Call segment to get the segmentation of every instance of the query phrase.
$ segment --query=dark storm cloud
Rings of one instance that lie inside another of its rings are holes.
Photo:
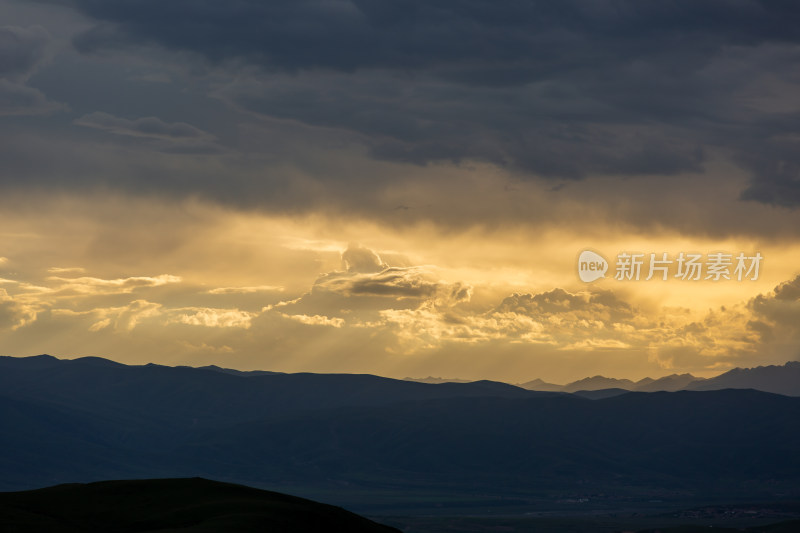
[[[7,115],[34,115],[47,114],[64,108],[62,105],[49,101],[43,92],[19,83],[14,83],[0,78],[0,116]]]
[[[357,75],[303,74],[283,77],[278,85],[272,75],[264,82],[252,81],[229,86],[218,94],[241,108],[265,116],[296,120],[315,126],[346,129],[361,134],[374,156],[420,164],[440,160],[457,161],[479,159],[551,177],[582,178],[588,173],[629,174],[673,174],[687,170],[699,170],[703,155],[697,140],[671,124],[656,128],[635,119],[612,115],[616,108],[589,95],[583,95],[561,82],[544,82],[538,86],[508,87],[467,86],[428,79],[411,81],[381,72]]]
[[[179,154],[195,154],[218,153],[222,149],[215,144],[215,137],[209,133],[184,122],[168,123],[157,117],[145,117],[132,120],[114,116],[110,114],[101,112],[93,112],[75,120],[74,124],[104,131],[117,135],[155,141],[157,149],[165,152]]]
[[[45,29],[39,26],[28,28],[9,26],[0,27],[0,77],[17,81],[24,79],[45,59],[50,44],[51,38]]]
[[[242,109],[271,117],[293,119],[309,125],[344,129],[362,134],[374,157],[414,162],[481,160],[544,176],[575,179],[591,175],[665,175],[701,170],[709,149],[721,149],[752,174],[752,182],[742,198],[789,206],[800,203],[797,139],[781,140],[772,135],[797,121],[790,112],[768,113],[774,129],[763,123],[763,111],[744,104],[741,93],[747,84],[769,74],[797,89],[793,61],[800,36],[796,26],[800,5],[790,1],[714,1],[624,2],[445,0],[292,0],[223,2],[216,0],[72,0],[72,5],[98,22],[95,27],[75,37],[75,46],[84,53],[145,43],[195,53],[215,64],[252,64],[261,68],[262,74],[227,87],[219,94]]]
[[[153,42],[200,53],[216,61],[238,57],[270,67],[294,69],[321,67],[347,71],[365,67],[394,68],[438,68],[449,76],[475,83],[516,83],[549,77],[558,72],[589,67],[599,62],[613,63],[626,62],[633,58],[656,59],[681,71],[683,63],[699,63],[722,44],[754,45],[765,41],[798,39],[795,21],[800,9],[792,1],[723,1],[617,2],[546,1],[432,0],[240,0],[224,2],[217,0],[72,0],[73,5],[105,24],[80,36],[76,42],[84,51],[124,41]]]
[[[746,189],[742,192],[742,199],[753,200],[768,204],[789,207],[800,205],[800,137],[795,133],[800,131],[800,113],[795,113],[786,120],[791,124],[781,124],[760,141],[742,146],[737,156],[743,165],[751,169],[758,178]]]
[[[40,115],[63,109],[62,105],[51,101],[39,90],[26,85],[27,80],[40,64],[46,61],[51,44],[52,39],[48,32],[40,26],[26,28],[11,26],[2,26],[0,30],[0,116],[15,115]]]
[[[169,124],[156,117],[148,117],[131,120],[120,118],[103,112],[94,112],[76,120],[75,124],[111,132],[115,134],[150,138],[179,140],[188,139],[201,139],[208,140],[214,137],[199,129],[186,123],[177,123]]]

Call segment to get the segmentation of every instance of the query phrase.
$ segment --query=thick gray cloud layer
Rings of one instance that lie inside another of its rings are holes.
[[[158,66],[158,72],[141,74],[180,90],[214,96],[241,112],[199,124],[187,103],[181,116],[166,116],[155,93],[142,89],[141,96],[157,110],[136,113],[142,102],[121,102],[81,110],[76,123],[118,134],[172,140],[188,138],[175,127],[188,127],[234,151],[248,143],[245,133],[231,134],[235,122],[264,119],[310,130],[299,134],[315,150],[314,131],[338,132],[334,136],[366,147],[370,158],[424,165],[435,162],[483,161],[505,168],[525,179],[577,180],[595,176],[665,176],[706,172],[710,161],[729,160],[744,170],[750,181],[739,191],[742,199],[790,207],[800,204],[800,152],[797,148],[800,115],[798,3],[786,0],[640,1],[344,0],[171,0],[58,0],[85,16],[91,24],[72,38],[72,46],[86,57],[106,57],[110,51],[140,70],[143,64]],[[213,180],[185,179],[171,168],[162,182],[165,191],[213,197],[247,206],[285,186],[272,172],[254,196],[253,174],[267,175],[257,168],[260,162],[247,157],[220,165],[232,169],[222,192]],[[0,38],[0,74],[25,77],[43,58],[41,29],[27,29]],[[40,114],[54,109],[42,92],[12,79],[0,87],[0,104],[7,114]],[[157,146],[161,152],[214,153],[220,147],[209,141],[200,146]],[[298,147],[278,133],[269,150],[282,157]],[[364,190],[355,176],[342,189]],[[311,168],[310,173],[323,180],[333,172]],[[378,176],[369,185],[376,190],[388,185]],[[135,178],[116,185],[137,189]],[[168,63],[186,68],[163,72]],[[208,76],[197,84],[197,73]]]
[[[119,135],[152,141],[162,151],[178,153],[213,153],[220,150],[215,144],[214,136],[189,124],[183,122],[173,123],[167,123],[156,117],[146,117],[133,120],[125,119],[101,112],[93,112],[75,120],[74,124],[104,131]]]
[[[168,124],[155,117],[147,117],[133,121],[112,116],[106,113],[97,112],[84,116],[74,122],[79,125],[109,131],[116,134],[121,135],[162,139],[209,139],[210,135],[186,123]]]
[[[499,3],[488,0],[276,0],[269,2],[242,0],[223,2],[216,0],[73,0],[72,4],[103,23],[76,40],[83,50],[126,42],[156,42],[172,48],[190,49],[217,61],[238,57],[267,66],[292,70],[319,67],[348,71],[360,68],[435,69],[452,78],[476,84],[516,84],[551,77],[560,73],[639,60],[658,63],[685,72],[701,64],[725,45],[757,45],[765,42],[798,41],[795,22],[800,10],[792,1],[676,1],[662,2],[610,1],[511,1]]]
[[[241,108],[271,117],[294,119],[310,125],[347,129],[366,136],[373,156],[422,163],[444,160],[480,159],[539,175],[571,179],[596,174],[670,174],[701,169],[709,149],[720,149],[752,173],[752,185],[743,192],[743,198],[790,206],[800,203],[798,140],[784,136],[798,130],[798,107],[765,114],[756,101],[763,98],[788,98],[788,90],[796,90],[800,6],[790,1],[716,1],[624,2],[447,0],[216,1],[72,0],[72,4],[99,23],[74,39],[78,49],[87,52],[138,44],[157,44],[170,49],[194,52],[216,63],[240,61],[261,67],[266,75],[229,88],[226,97]],[[753,81],[763,81],[765,93],[748,94]]]
[[[27,78],[28,76],[44,58],[51,38],[46,30],[39,26],[24,28],[9,26],[0,27],[0,76],[15,81]]]
[[[51,38],[47,31],[39,25],[28,28],[3,25],[0,29],[0,116],[17,115],[35,115],[46,114],[61,109],[61,105],[48,100],[42,92],[25,84],[27,80],[40,64],[46,61],[51,44]]]

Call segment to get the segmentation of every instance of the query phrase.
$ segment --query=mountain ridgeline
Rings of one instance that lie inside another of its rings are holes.
[[[729,388],[740,389],[752,389],[792,396],[800,396],[800,362],[789,362],[781,366],[774,365],[745,369],[736,368],[713,378],[701,378],[688,374],[675,374],[657,379],[645,378],[636,382],[626,379],[619,379],[600,376],[589,377],[564,385],[548,383],[540,379],[536,379],[517,385],[528,390],[572,393],[580,391],[593,391],[607,389],[618,389],[629,391],[649,392],[666,391],[672,392],[682,390],[720,390]],[[440,379],[439,382],[447,382]]]
[[[561,392],[572,393],[584,391],[616,390],[621,391],[655,392],[662,391],[673,392],[681,390],[720,390],[728,388],[745,389],[752,389],[792,396],[800,396],[800,362],[789,362],[781,366],[773,365],[746,369],[736,368],[713,378],[700,378],[687,373],[671,375],[656,379],[647,377],[637,381],[605,377],[600,375],[585,378],[563,385],[550,383],[538,378],[515,385],[528,390],[547,392]],[[404,378],[408,381],[432,384],[451,383],[467,383],[467,380],[442,378],[438,377],[414,378]]]
[[[528,508],[543,508],[560,499],[614,500],[687,498],[800,497],[800,398],[747,389],[665,392],[604,391],[588,393],[537,392],[497,382],[429,384],[362,375],[247,373],[210,368],[123,365],[99,358],[67,360],[39,356],[27,358],[0,357],[0,490],[24,490],[59,484],[113,479],[202,477],[288,492],[362,511],[426,507],[524,504]],[[727,379],[740,384],[753,374],[742,371]],[[795,373],[795,363],[776,368]]]

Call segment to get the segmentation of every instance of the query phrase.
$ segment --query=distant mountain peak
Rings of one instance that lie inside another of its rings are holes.
[[[518,387],[523,388],[528,390],[532,390],[548,392],[559,392],[563,389],[563,385],[561,385],[550,383],[538,378],[524,383],[517,384]]]
[[[431,384],[452,383],[470,383],[471,380],[460,379],[456,378],[445,378],[439,377],[429,376],[424,378],[417,378],[407,377],[403,378],[403,381],[409,381],[414,382]]]
[[[278,372],[258,370],[250,371],[245,371],[220,367],[216,365],[206,365],[208,366],[196,367],[185,366],[180,368],[196,368],[202,370],[206,370],[225,374],[248,377],[249,376],[256,376],[271,375],[282,374]]]
[[[118,367],[127,365],[112,360],[100,357],[92,356],[87,356],[74,359],[66,360],[75,363],[82,363],[98,365],[107,366],[116,366]]]
[[[714,390],[730,388],[741,389],[752,389],[779,394],[794,396],[800,396],[800,362],[788,362],[783,365],[770,365],[751,368],[735,368],[718,376],[704,380],[699,380],[686,387],[691,390]]]
[[[575,381],[564,386],[562,390],[566,392],[588,391],[610,389],[617,388],[631,390],[635,382],[628,379],[622,379],[610,378],[600,375],[595,376]]]

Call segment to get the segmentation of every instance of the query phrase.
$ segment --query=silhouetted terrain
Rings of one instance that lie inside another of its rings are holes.
[[[797,533],[800,529],[800,520],[794,520],[761,526],[757,526],[743,529],[736,527],[725,527],[721,528],[717,527],[713,528],[714,533]],[[712,526],[678,526],[666,528],[658,528],[642,530],[638,533],[708,533]]]
[[[425,378],[415,378],[407,377],[403,379],[406,381],[412,381],[416,382],[432,384],[451,383],[468,383],[471,381],[462,379],[450,378],[443,378],[437,377],[429,376]]]
[[[706,379],[687,374],[675,374],[657,379],[647,378],[634,382],[627,379],[619,379],[600,376],[589,377],[563,385],[557,385],[537,379],[520,384],[519,387],[532,391],[566,392],[570,393],[614,389],[643,392],[690,390],[720,390],[728,388],[751,389],[792,396],[800,396],[800,362],[789,362],[781,366],[774,365],[745,369],[736,368],[715,377]]]
[[[24,533],[84,533],[91,532],[114,533],[118,532],[135,533],[174,531],[189,533],[229,533],[263,531],[296,532],[300,533],[317,532],[390,533],[398,530],[371,521],[339,508],[283,494],[196,478],[125,481],[109,481],[87,484],[70,484],[26,492],[0,493],[0,531]]]
[[[501,531],[505,533],[526,533],[535,532],[558,533],[618,533],[622,532],[653,533],[796,533],[800,531],[799,504],[794,504],[788,509],[779,509],[786,506],[758,505],[726,506],[712,508],[718,512],[705,515],[699,514],[693,509],[665,514],[626,514],[594,515],[533,513],[534,516],[451,516],[385,517],[380,520],[407,533],[486,533],[492,531]]]
[[[543,513],[532,516],[460,516],[456,517],[410,516],[381,517],[378,523],[339,508],[284,494],[198,478],[126,480],[105,481],[87,484],[69,484],[22,492],[0,493],[0,533],[137,533],[177,531],[188,533],[226,533],[272,531],[284,533],[305,532],[391,533],[401,530],[410,533],[505,531],[509,533],[539,531],[552,533],[640,531],[669,533],[707,531],[711,525],[714,531],[755,533],[795,533],[800,525],[800,503],[703,507],[664,514],[641,515],[637,514],[594,516]]]
[[[389,509],[494,508],[514,510],[549,509],[559,501],[589,501],[603,509],[652,500],[692,502],[800,498],[800,398],[747,390],[659,392],[592,391],[579,394],[538,393],[495,382],[424,384],[363,375],[241,374],[183,367],[127,366],[96,358],[68,361],[43,356],[24,359],[0,358],[0,487],[5,491],[107,479],[199,476],[276,489],[362,510]]]
[[[686,388],[692,390],[716,390],[726,388],[748,388],[792,396],[800,396],[800,362],[789,362],[782,366],[773,365],[746,369],[737,368],[711,379],[691,383]]]
[[[617,389],[634,390],[636,384],[632,381],[627,379],[621,379],[609,378],[601,376],[595,376],[590,378],[585,378],[571,383],[562,387],[561,391],[570,393],[580,391],[599,390],[617,388]]]
[[[18,399],[41,400],[53,405],[87,410],[97,414],[105,414],[117,421],[127,418],[132,422],[142,417],[185,427],[193,427],[252,420],[267,416],[286,415],[312,410],[352,405],[381,405],[403,401],[448,397],[493,396],[528,397],[547,394],[528,391],[503,383],[484,381],[468,383],[447,383],[435,386],[368,375],[336,374],[318,374],[242,373],[215,368],[168,367],[159,365],[129,366],[99,358],[89,357],[71,360],[59,360],[49,355],[26,358],[0,357],[0,394]]]
[[[560,392],[564,386],[555,384],[549,383],[538,378],[533,380],[517,385],[528,390],[544,391],[555,392]]]
[[[629,393],[629,390],[618,388],[607,388],[609,389],[586,390],[579,390],[572,393],[577,396],[593,400],[603,399]]]
[[[672,375],[651,381],[647,383],[638,382],[635,390],[643,392],[668,391],[675,391],[690,388],[691,384],[706,381],[706,380],[694,376],[690,374],[672,374]],[[752,387],[742,387],[745,388],[754,388]]]

